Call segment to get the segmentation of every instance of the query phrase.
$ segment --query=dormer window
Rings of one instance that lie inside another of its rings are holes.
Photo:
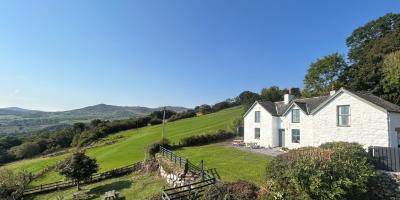
[[[258,123],[260,122],[260,111],[255,111],[255,122]]]
[[[300,110],[298,109],[293,109],[292,112],[292,123],[300,123]]]
[[[337,106],[337,125],[340,126],[350,126],[350,105],[341,105]]]

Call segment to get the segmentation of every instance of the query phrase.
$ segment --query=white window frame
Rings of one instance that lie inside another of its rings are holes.
[[[300,123],[300,109],[292,109],[291,115],[292,119],[292,123]],[[298,112],[298,121],[294,121],[294,116],[293,118],[294,114],[294,111]]]
[[[350,127],[351,123],[351,109],[350,105],[338,105],[337,108],[336,112],[337,124],[338,127]],[[341,109],[341,107],[344,107],[347,106],[349,111],[348,114],[342,114],[340,113]],[[348,118],[348,124],[340,124],[341,120],[342,122],[344,121],[339,119],[344,116],[347,116]]]
[[[259,111],[255,111],[255,123],[260,123],[261,119],[261,112]]]
[[[254,139],[260,139],[261,131],[261,129],[259,128],[255,128],[254,131]],[[258,131],[258,138],[257,135],[257,129]]]
[[[291,138],[292,143],[300,143],[301,138],[301,134],[300,129],[293,129],[291,130],[292,134],[291,137],[292,135],[292,140]],[[294,132],[297,131],[298,131],[298,135],[294,136]],[[294,137],[296,137],[296,138],[294,141]]]

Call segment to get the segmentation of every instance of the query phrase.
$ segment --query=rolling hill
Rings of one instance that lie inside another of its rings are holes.
[[[130,106],[118,106],[102,104],[91,106],[73,110],[54,112],[48,112],[24,109],[23,108],[13,107],[0,109],[0,135],[22,133],[29,133],[37,131],[55,129],[67,126],[77,122],[87,122],[96,119],[101,119],[110,120],[144,116],[149,114],[154,111],[163,109],[161,107],[157,108],[152,108],[136,106],[128,107]],[[187,108],[179,107],[167,106],[167,109],[177,112],[181,112],[187,110]]]
[[[128,165],[143,160],[145,151],[148,145],[160,140],[161,134],[161,125],[155,125],[121,132],[110,136],[103,142],[118,140],[110,145],[101,145],[97,147],[89,149],[85,152],[91,157],[96,158],[101,172]],[[167,123],[165,126],[165,132],[168,139],[173,143],[177,143],[184,137],[214,132],[220,129],[230,129],[234,120],[241,116],[242,111],[242,107],[234,107],[217,112],[197,117],[190,118]],[[67,155],[66,154],[57,156],[23,160],[8,164],[5,167],[15,170],[20,170],[24,169],[33,172],[37,172],[46,167],[55,163],[60,160],[64,159]],[[33,184],[36,185],[63,180],[63,178],[57,172],[50,172],[40,179],[36,180]],[[122,139],[118,139],[116,138],[122,137]]]

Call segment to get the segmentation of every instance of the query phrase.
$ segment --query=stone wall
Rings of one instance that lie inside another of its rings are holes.
[[[167,159],[166,159],[161,156],[156,156],[157,160],[159,164],[159,173],[161,177],[165,178],[168,184],[173,187],[177,187],[182,186],[196,182],[200,177],[200,174],[195,173],[190,171],[188,173],[184,174],[182,169],[179,166],[172,162]],[[169,165],[167,166],[162,166],[164,165]],[[168,170],[165,169],[170,169]]]

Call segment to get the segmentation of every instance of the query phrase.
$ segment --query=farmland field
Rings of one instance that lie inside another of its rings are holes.
[[[116,168],[128,165],[143,160],[146,147],[150,144],[161,139],[161,125],[157,125],[155,126],[149,126],[142,128],[125,131],[115,134],[109,137],[115,137],[115,135],[122,135],[125,137],[114,144],[101,146],[87,150],[86,154],[93,158],[96,158],[100,168],[99,172],[107,171]],[[242,111],[242,107],[236,107],[224,110],[219,112],[192,118],[175,121],[166,124],[165,129],[166,136],[171,142],[176,143],[182,138],[193,135],[204,134],[222,129],[226,130],[230,129],[233,121],[241,115]],[[33,172],[37,172],[45,167],[63,159],[67,155],[63,155],[54,157],[25,160],[12,163],[5,166],[18,171],[24,169]],[[55,172],[50,172],[40,179],[37,180],[32,184],[37,185],[63,180],[63,178]]]

